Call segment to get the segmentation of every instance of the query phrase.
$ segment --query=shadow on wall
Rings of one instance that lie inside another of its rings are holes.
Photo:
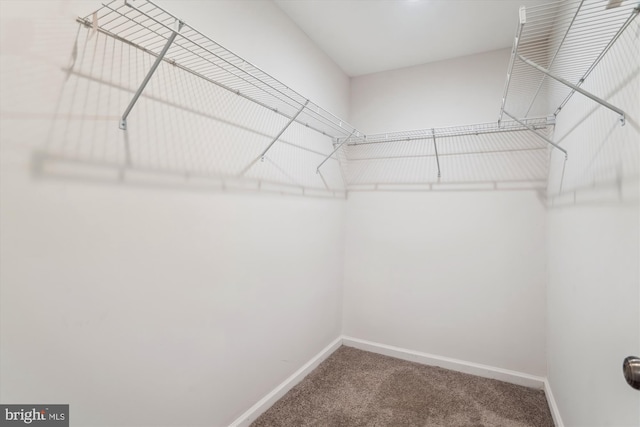
[[[156,71],[129,117],[127,132],[118,128],[119,118],[156,58],[126,43],[79,25],[68,66],[63,70],[66,78],[60,88],[46,143],[32,154],[32,175],[39,179],[71,180],[84,183],[202,191],[272,192],[310,197],[345,197],[348,191],[440,191],[484,191],[534,189],[544,198],[548,165],[548,148],[544,142],[525,132],[502,135],[474,135],[466,137],[449,137],[438,140],[438,161],[432,140],[342,147],[316,174],[317,167],[334,148],[331,139],[294,122],[271,148],[262,162],[260,155],[287,123],[288,119],[164,61]]]
[[[640,37],[640,24],[636,20],[621,36],[594,71],[585,81],[584,88],[625,111],[627,123],[622,127],[616,114],[579,94],[574,94],[558,117],[554,139],[569,152],[569,161],[565,162],[561,155],[552,154],[548,188],[548,206],[552,208],[581,205],[603,206],[612,205],[637,206],[640,199],[640,57],[638,53]]]
[[[346,145],[316,173],[317,167],[334,148],[330,139],[297,123],[291,124],[261,162],[260,155],[287,123],[288,119],[206,81],[166,62],[162,62],[129,117],[127,132],[117,128],[120,116],[156,58],[130,45],[79,25],[65,79],[61,86],[45,144],[32,154],[32,173],[36,178],[71,180],[94,184],[125,185],[203,191],[227,191],[272,192],[310,197],[345,197],[348,191],[489,191],[534,190],[551,206],[580,203],[637,203],[639,125],[637,23],[626,31],[583,86],[627,111],[627,125],[621,128],[610,111],[576,94],[559,116],[555,131],[555,140],[569,151],[569,161],[565,163],[563,154],[549,149],[545,142],[527,131],[439,138],[434,146],[432,139],[370,144]]]
[[[316,174],[317,165],[334,149],[330,139],[297,123],[290,125],[262,160],[260,155],[287,123],[288,119],[163,61],[156,71],[128,118],[128,130],[118,129],[119,118],[154,61],[154,57],[130,45],[80,25],[64,80],[57,101],[46,143],[32,155],[32,173],[38,179],[78,180],[82,182],[192,190],[216,191],[269,192],[310,197],[345,197],[341,166],[334,157]]]

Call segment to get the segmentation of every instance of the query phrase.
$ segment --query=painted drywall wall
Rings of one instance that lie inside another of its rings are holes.
[[[344,320],[345,334],[362,339],[535,375],[545,375],[545,211],[543,202],[536,191],[493,191],[461,191],[465,187],[456,187],[454,191],[380,192],[350,192],[347,206]],[[509,55],[508,49],[484,54],[352,79],[352,118],[355,126],[376,132],[489,122],[497,119]],[[468,157],[459,156],[456,172],[443,167],[442,174],[461,173],[474,167]],[[509,157],[500,158],[499,167],[509,167]],[[496,154],[480,154],[481,160]]]
[[[347,227],[344,330],[347,335],[395,346],[536,375],[545,375],[544,317],[545,281],[544,258],[545,236],[544,208],[534,192],[420,192],[416,193],[350,193],[347,211]]]
[[[349,111],[349,79],[331,59],[322,51],[275,5],[268,1],[241,0],[224,2],[224,8],[209,0],[191,0],[187,3],[179,0],[164,0],[160,4],[185,21],[228,49],[239,54],[245,59],[338,116],[347,119]]]
[[[352,124],[366,132],[373,134],[386,132],[490,122],[497,120],[509,61],[510,48],[396,70],[367,75],[351,79],[351,96],[350,115]]]
[[[617,114],[576,93],[558,116],[555,138],[570,154],[565,166],[563,157],[553,154],[549,180],[550,206],[548,212],[548,377],[565,427],[610,426],[640,426],[640,394],[627,385],[622,374],[622,362],[625,357],[640,354],[640,213],[638,208],[640,165],[640,61],[639,25],[636,19],[585,82],[583,87],[627,112],[627,125],[620,127]]]
[[[1,127],[0,256],[0,400],[4,403],[70,403],[72,426],[175,425],[226,426],[341,334],[341,296],[344,199],[312,197],[298,190],[318,185],[314,167],[331,148],[331,144],[293,127],[248,176],[249,182],[229,179],[266,145],[284,122],[163,63],[129,118],[129,130],[125,135],[117,126],[119,117],[153,58],[83,27],[79,30],[74,18],[100,6],[100,2],[34,1],[1,1],[0,6]],[[337,112],[348,112],[348,79],[272,4],[268,2],[160,2],[188,22],[231,45],[281,79],[290,79],[292,87]],[[295,196],[278,194],[294,185]]]

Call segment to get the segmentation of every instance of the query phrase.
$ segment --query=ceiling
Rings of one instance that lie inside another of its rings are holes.
[[[504,48],[512,46],[518,21],[518,10],[521,5],[529,6],[546,3],[551,0],[304,0],[274,0],[278,6],[325,52],[350,76],[356,76],[405,67]]]

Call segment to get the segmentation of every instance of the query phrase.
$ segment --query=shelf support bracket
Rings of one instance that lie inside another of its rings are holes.
[[[525,127],[532,132],[552,146],[561,151],[565,154],[565,160],[569,159],[567,151],[555,143],[538,131],[533,127],[517,118],[509,113],[505,109],[504,114],[506,115],[521,125]]]
[[[439,159],[437,147],[436,142],[435,129],[433,128],[431,129],[432,133],[433,141],[435,153],[436,160],[437,164],[438,174],[438,178],[442,177],[441,176],[441,173]]]
[[[173,31],[171,35],[168,39],[164,47],[158,56],[145,77],[140,86],[137,90],[125,111],[120,119],[119,128],[123,130],[127,130],[127,118],[152,76],[160,64],[175,39],[181,30],[184,24],[182,21],[177,21],[177,31]]]
[[[355,131],[355,130],[341,143],[319,164],[317,168],[316,173],[319,173],[320,169],[320,168],[327,160],[333,156],[333,154],[337,152],[344,144],[348,142],[349,139],[354,135]]]
[[[506,98],[508,93],[514,66],[516,55],[518,55],[519,43],[522,33],[524,27],[526,23],[526,6],[521,6],[519,10],[519,23],[512,50],[509,63],[507,77],[503,93],[501,108],[499,117],[498,122],[498,126],[501,123],[506,102]]]
[[[289,121],[278,134],[274,137],[270,143],[265,149],[258,157],[264,162],[265,155],[286,130],[296,119],[303,111],[306,107],[310,101],[307,99],[305,103]]]
[[[535,69],[577,92],[578,92],[609,109],[619,114],[621,125],[625,125],[625,112],[591,93],[572,83],[560,77],[554,75],[548,70],[518,54],[518,58],[526,64]]]
[[[595,68],[618,39],[621,35],[636,17],[640,12],[640,1],[633,10],[631,14],[626,21],[614,36],[578,82],[578,85],[581,85],[584,81]],[[571,91],[556,110],[554,114],[557,115],[562,109],[573,95],[576,91]],[[624,124],[624,117],[621,118],[623,126]]]

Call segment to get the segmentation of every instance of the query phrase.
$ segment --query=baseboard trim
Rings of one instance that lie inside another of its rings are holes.
[[[314,357],[254,405],[229,425],[229,427],[247,427],[277,401],[281,398],[335,351],[342,345],[342,337],[339,337],[322,350]]]
[[[544,391],[553,420],[556,427],[564,427],[557,404],[553,395],[549,381],[546,378],[544,381]]]
[[[443,368],[487,378],[495,379],[532,388],[543,389],[556,427],[564,427],[559,411],[547,379],[519,372],[442,356],[435,355],[378,343],[346,336],[340,336],[294,373],[229,425],[229,427],[247,427],[276,402],[281,398],[342,345],[431,366],[438,366]]]
[[[360,349],[405,360],[432,366],[436,366],[460,372],[487,378],[495,379],[523,386],[540,389],[544,389],[545,385],[545,378],[518,372],[456,359],[429,354],[359,339],[343,335],[342,340],[343,345]]]

